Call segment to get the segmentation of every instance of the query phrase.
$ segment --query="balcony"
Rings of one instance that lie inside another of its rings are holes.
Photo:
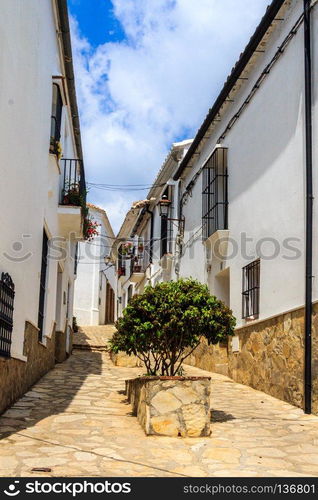
[[[58,212],[60,229],[60,234],[64,237],[68,238],[71,233],[77,238],[81,238],[83,236],[82,231],[82,222],[83,210],[86,205],[86,188],[84,170],[82,161],[77,159],[61,159],[62,175],[62,183],[60,192],[60,196]]]
[[[131,274],[130,278],[131,282],[136,283],[138,283],[142,281],[145,277],[146,270],[150,262],[148,249],[143,247],[142,251],[138,251],[138,252],[133,258],[132,257],[130,270]]]
[[[118,280],[122,279],[120,278],[125,278],[126,276],[126,267],[122,265],[120,265],[117,270]]]
[[[138,283],[142,281],[143,280],[145,276],[145,272],[142,266],[142,265],[132,263],[130,281],[134,283]]]

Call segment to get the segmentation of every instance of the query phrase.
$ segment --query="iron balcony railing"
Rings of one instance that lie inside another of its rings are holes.
[[[136,247],[135,246],[133,255],[131,257],[130,272],[131,274],[136,273],[140,273],[145,272],[150,262],[150,248],[147,246],[143,247]]]
[[[62,158],[61,163],[63,180],[61,192],[60,204],[65,205],[69,205],[85,207],[86,205],[86,186],[84,169],[82,160],[76,159],[68,159]]]

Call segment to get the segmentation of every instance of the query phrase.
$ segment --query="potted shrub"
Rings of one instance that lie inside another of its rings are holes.
[[[60,142],[53,137],[51,135],[50,141],[50,145],[49,152],[56,155],[57,159],[60,160],[62,156],[62,146]]]
[[[125,242],[121,247],[121,254],[127,256],[132,254],[133,248],[133,243],[131,242]]]
[[[75,183],[66,183],[66,185],[64,191],[63,200],[63,204],[66,205],[81,206],[82,202],[82,198],[80,194],[79,184],[74,182]]]
[[[123,315],[116,324],[117,330],[110,343],[110,348],[113,353],[124,352],[129,355],[133,355],[142,360],[147,370],[147,376],[141,377],[126,382],[126,391],[140,422],[148,434],[195,436],[210,435],[209,411],[210,379],[206,377],[182,377],[182,366],[186,359],[199,346],[201,337],[205,337],[209,344],[216,344],[234,334],[235,320],[230,309],[215,297],[210,295],[208,287],[191,278],[174,282],[159,283],[154,287],[146,287],[144,293],[132,297]]]
[[[79,330],[77,322],[77,319],[74,315],[73,318],[72,324],[73,332],[77,333]]]
[[[124,276],[126,272],[126,271],[125,267],[119,267],[117,271],[118,277]]]

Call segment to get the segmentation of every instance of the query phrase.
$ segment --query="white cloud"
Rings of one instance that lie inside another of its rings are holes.
[[[89,182],[111,184],[132,184],[151,183],[171,145],[176,139],[194,135],[223,85],[225,79],[265,11],[268,0],[113,0],[114,14],[120,22],[127,37],[125,41],[100,45],[94,50],[83,37],[75,19],[71,19],[73,48],[87,177]],[[105,208],[116,232],[132,200],[146,197],[147,190],[136,192],[110,192],[93,189],[89,195],[91,201]]]

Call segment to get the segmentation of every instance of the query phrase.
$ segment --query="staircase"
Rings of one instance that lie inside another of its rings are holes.
[[[80,326],[78,332],[74,333],[73,344],[73,349],[79,350],[96,351],[108,351],[108,342],[111,338],[116,330],[115,325],[101,325],[99,326]]]

